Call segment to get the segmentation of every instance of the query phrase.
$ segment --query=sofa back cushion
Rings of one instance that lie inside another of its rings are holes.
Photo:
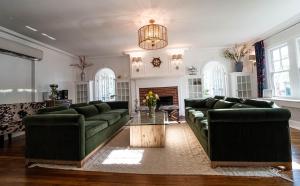
[[[106,112],[111,110],[111,107],[106,103],[99,103],[101,104],[97,104],[95,105],[99,112],[101,113]]]
[[[50,112],[59,111],[66,110],[69,108],[65,106],[54,106],[56,107],[51,107],[39,109],[37,112],[37,114],[45,114]]]
[[[242,103],[248,105],[249,105],[260,108],[272,108],[272,107],[274,103],[275,102],[269,101],[257,100],[247,99]]]
[[[214,105],[213,108],[214,109],[218,109],[231,108],[235,103],[230,102],[222,100],[217,101]]]
[[[235,103],[242,103],[243,101],[243,99],[241,98],[231,97],[227,97],[226,96],[225,101],[227,101]]]
[[[98,101],[91,101],[90,100],[89,105],[93,105],[103,103],[101,100],[96,100]]]
[[[206,101],[205,106],[208,108],[213,108],[214,104],[218,101],[218,99],[212,98],[208,98]]]
[[[256,107],[249,105],[239,103],[235,103],[231,108],[256,108]]]
[[[76,104],[72,104],[71,103],[70,108],[74,108],[88,106],[88,104],[86,103],[78,103]]]
[[[45,113],[46,114],[78,114],[78,112],[74,109],[68,109],[66,110],[56,111]]]
[[[219,96],[218,95],[214,96],[215,99],[219,99],[220,100],[225,98],[225,96]]]
[[[89,106],[77,107],[75,109],[78,113],[83,114],[86,118],[89,117],[99,114],[99,112],[97,108],[93,105],[87,105]]]

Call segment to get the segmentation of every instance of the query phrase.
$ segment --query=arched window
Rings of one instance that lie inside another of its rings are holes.
[[[226,96],[227,92],[227,75],[224,66],[218,62],[208,62],[203,69],[203,84],[204,82],[203,95],[206,96],[216,96],[214,95]]]
[[[95,80],[95,98],[96,100],[109,101],[115,100],[115,96],[116,92],[115,83],[116,79],[115,74],[111,69],[107,68],[103,68],[96,73]]]

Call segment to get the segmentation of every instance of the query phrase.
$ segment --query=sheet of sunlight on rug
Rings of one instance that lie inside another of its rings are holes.
[[[130,164],[134,165],[141,164],[141,161],[143,157],[144,151],[145,150],[135,150],[125,149],[123,150],[112,150],[105,160],[101,163],[104,164]]]
[[[300,164],[296,162],[292,162],[292,168],[295,170],[300,170]]]

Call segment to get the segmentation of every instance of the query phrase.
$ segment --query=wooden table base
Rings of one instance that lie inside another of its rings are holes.
[[[140,126],[130,126],[130,146],[133,147],[164,147],[165,145],[165,125],[142,125]]]

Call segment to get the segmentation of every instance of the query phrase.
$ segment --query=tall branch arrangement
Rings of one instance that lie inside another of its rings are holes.
[[[234,47],[230,48],[224,50],[224,56],[225,58],[235,62],[236,63],[240,62],[245,56],[251,52],[251,45],[247,44],[249,43],[245,43],[240,45],[236,44]]]
[[[85,68],[89,67],[93,65],[92,63],[87,63],[86,61],[86,57],[84,56],[79,56],[80,62],[75,64],[71,64],[70,66],[73,66],[78,68],[83,72]]]

